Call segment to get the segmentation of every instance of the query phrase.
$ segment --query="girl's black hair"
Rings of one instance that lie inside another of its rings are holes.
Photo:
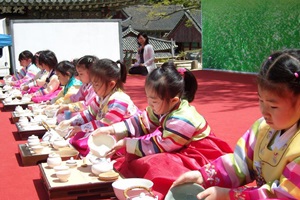
[[[55,53],[49,50],[45,50],[41,52],[39,56],[39,62],[40,64],[44,64],[48,66],[50,69],[54,69],[56,66],[58,62],[56,57]]]
[[[36,55],[33,55],[32,62],[32,63],[36,65],[39,64],[39,57],[42,52],[43,51],[39,51],[34,54]]]
[[[76,67],[79,67],[84,66],[85,69],[89,69],[92,65],[97,59],[97,57],[95,56],[87,55],[85,56],[84,56],[78,59],[76,63]]]
[[[18,61],[31,59],[33,58],[33,54],[28,50],[26,50],[22,52],[19,54],[18,60],[20,60]]]
[[[149,44],[149,39],[146,33],[140,33],[137,35],[137,39],[141,36],[143,36],[145,39],[145,45],[148,44]],[[138,43],[140,46],[139,42]]]
[[[260,87],[264,89],[276,92],[276,94],[280,96],[284,96],[285,94],[284,92],[286,88],[293,92],[295,96],[300,94],[300,50],[294,49],[289,49],[285,50],[279,51],[273,53],[264,61],[262,65],[259,73],[257,77],[257,82]]]
[[[61,72],[60,73],[64,76],[70,76],[68,77],[76,76],[77,74],[76,69],[73,63],[69,61],[65,61],[67,60],[59,62],[57,66],[55,67],[55,71]]]
[[[198,86],[197,81],[195,77],[192,72],[186,69],[182,70],[182,74],[178,72],[173,62],[166,62],[160,67],[153,70],[146,78],[145,87],[149,87],[153,89],[161,99],[169,100],[177,96],[180,98],[185,99],[191,103],[194,99],[195,95]]]
[[[89,69],[90,77],[98,79],[102,82],[106,84],[110,81],[112,81],[112,80],[116,82],[116,88],[124,89],[123,85],[126,82],[127,74],[126,66],[122,63],[119,61],[115,62],[109,59],[96,59],[93,64]],[[118,65],[119,63],[120,67]]]

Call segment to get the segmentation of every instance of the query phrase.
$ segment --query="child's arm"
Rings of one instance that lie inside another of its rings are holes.
[[[63,94],[64,90],[63,92],[63,88],[61,92],[63,93],[62,94],[59,98],[59,96],[56,97],[55,104],[59,105],[60,104],[66,104],[70,103],[70,96],[76,93],[77,93],[77,90],[78,92],[80,86],[74,85],[72,86],[68,89],[68,90],[66,94]]]
[[[115,123],[123,121],[125,118],[130,116],[137,111],[136,107],[133,105],[131,101],[128,101],[121,98],[113,98],[111,99],[110,99],[107,105],[107,111],[102,110],[101,112],[103,112],[103,116],[102,118],[98,120],[94,120],[82,125],[81,126],[81,130],[85,132],[91,132],[97,129],[97,128],[111,125]]]

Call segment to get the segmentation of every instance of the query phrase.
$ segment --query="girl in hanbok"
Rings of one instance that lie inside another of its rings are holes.
[[[193,169],[197,169],[224,154],[232,151],[228,144],[216,137],[205,119],[194,107],[190,105],[194,98],[197,88],[197,81],[192,72],[183,68],[176,69],[173,62],[165,63],[160,67],[155,69],[147,76],[145,84],[145,90],[149,106],[142,112],[122,122],[113,124],[112,126],[100,128],[92,133],[92,137],[97,137],[98,134],[112,134],[119,140],[107,155],[110,156],[121,148],[125,147],[127,154],[123,157],[117,158],[114,167],[126,178],[138,177],[148,179],[154,182],[153,190],[161,200],[172,184],[182,173]]]
[[[243,136],[239,140],[235,149],[234,153],[225,155],[206,165],[196,170],[185,173],[174,182],[173,187],[188,182],[195,182],[204,186],[206,190],[198,194],[196,198],[209,200],[218,199],[243,199],[247,200],[268,199],[300,199],[300,126],[300,50],[286,50],[273,53],[263,64],[257,77],[258,91],[258,96],[261,112],[263,117],[257,120]],[[244,186],[255,180],[257,186],[249,187]]]
[[[70,111],[71,113],[71,117],[75,116],[79,112],[81,112],[88,109],[89,105],[94,104],[96,104],[96,94],[92,86],[90,77],[89,73],[89,69],[90,67],[94,62],[97,58],[94,56],[87,55],[79,59],[76,64],[76,68],[78,75],[79,78],[83,84],[80,88],[77,93],[70,96],[70,103],[61,105],[58,110],[57,113],[57,119],[58,123],[65,119],[64,115],[64,111]],[[94,107],[96,106],[92,106],[90,107]]]
[[[33,79],[29,80],[28,81],[21,84],[20,87],[22,91],[23,94],[29,93],[27,94],[33,93],[43,86],[45,84],[47,76],[48,76],[48,72],[44,69],[42,67],[39,63],[39,55],[40,55],[42,51],[38,51],[33,57],[33,59],[32,61],[40,70],[34,77]]]
[[[57,104],[57,105],[70,103],[70,96],[77,93],[82,84],[82,82],[76,78],[77,73],[74,64],[68,61],[61,61],[55,68],[55,72],[59,79],[60,83],[63,87],[63,88],[58,94],[55,98],[51,99],[51,104]]]
[[[40,70],[32,61],[33,59],[33,55],[30,51],[26,50],[19,54],[19,59],[18,57],[21,66],[22,66],[21,70],[12,77],[12,81],[11,85],[17,87],[18,87],[23,83],[32,80],[35,76]]]
[[[73,126],[70,136],[70,144],[74,146],[79,152],[82,157],[84,157],[90,152],[87,144],[88,138],[93,131],[100,127],[107,126],[130,117],[138,111],[138,109],[127,94],[123,90],[123,85],[125,82],[127,73],[125,64],[117,63],[108,59],[101,59],[95,61],[89,70],[92,85],[97,96],[98,109],[97,112],[91,109],[79,113],[69,120],[64,120],[58,125],[63,127],[70,124]]]
[[[39,63],[42,67],[44,69],[48,72],[48,76],[44,85],[35,92],[32,95],[32,101],[36,103],[48,101],[56,97],[57,95],[60,91],[61,90],[60,83],[56,74],[55,73],[55,68],[58,63],[57,60],[55,53],[49,50],[45,50],[40,53],[39,58]]]

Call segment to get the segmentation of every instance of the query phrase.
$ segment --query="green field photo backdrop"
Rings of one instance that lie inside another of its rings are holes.
[[[207,68],[236,71],[249,72],[257,72],[262,62],[271,52],[287,48],[300,48],[300,0],[202,0],[202,23],[203,37],[202,48],[203,68]]]

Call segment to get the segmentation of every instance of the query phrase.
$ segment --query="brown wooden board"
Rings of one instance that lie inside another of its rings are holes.
[[[24,109],[28,107],[28,105],[34,103],[32,102],[26,102],[28,103],[20,102],[14,102],[8,103],[4,101],[2,101],[3,107],[3,109],[1,110],[6,111],[14,111],[15,109],[18,105],[22,107]]]
[[[71,157],[75,157],[79,154],[78,153],[75,149],[68,147],[62,148],[58,150],[54,149],[50,147],[45,147],[41,154],[36,154],[32,151],[30,149],[26,144],[18,144],[18,148],[21,159],[23,166],[29,166],[36,165],[43,162],[47,162],[46,161],[48,157],[49,153],[55,152],[55,153],[59,154],[64,161],[70,159]]]
[[[16,111],[12,111],[14,112],[11,112],[11,122],[14,123],[18,122],[20,117],[22,116],[26,116],[26,117],[30,116],[34,116],[33,113],[25,113],[21,115],[17,112]]]
[[[58,178],[57,178],[55,174],[54,169],[49,168],[46,163],[40,163],[39,166],[41,177],[44,187],[49,195],[49,199],[57,200],[74,199],[88,199],[94,197],[93,199],[109,199],[115,197],[112,186],[112,181],[103,181],[99,180],[97,176],[93,175],[91,172],[91,164],[86,167],[82,167],[79,163],[77,168],[71,168],[71,175],[68,182],[60,182]]]
[[[34,135],[38,136],[40,139],[45,134],[47,130],[42,126],[41,126],[37,129],[33,129],[27,130],[29,129],[24,129],[17,123],[16,122],[17,132],[18,134],[22,141],[23,140],[27,140],[29,136]]]

